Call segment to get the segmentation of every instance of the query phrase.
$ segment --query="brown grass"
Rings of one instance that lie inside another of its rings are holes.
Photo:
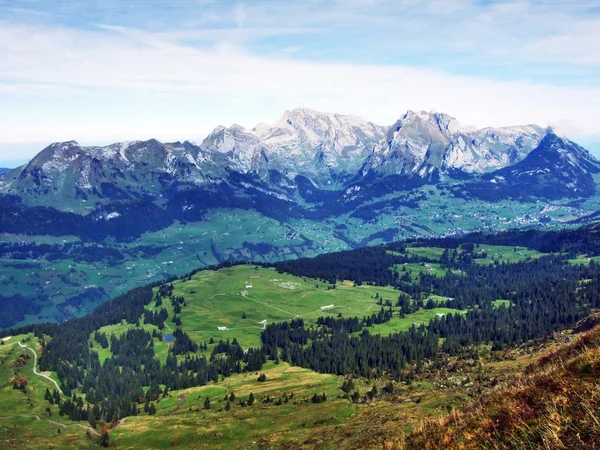
[[[576,340],[546,354],[508,382],[501,384],[478,401],[454,412],[442,419],[424,422],[406,437],[405,441],[397,444],[396,449],[553,449],[600,449],[600,326],[597,326]]]

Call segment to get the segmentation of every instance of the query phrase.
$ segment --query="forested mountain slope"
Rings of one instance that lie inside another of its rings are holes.
[[[481,234],[452,239],[416,240],[270,264],[226,264],[206,270],[194,271],[180,279],[138,288],[104,304],[86,316],[59,324],[39,324],[1,333],[8,338],[6,361],[18,360],[14,341],[26,339],[39,355],[40,371],[48,371],[59,383],[60,391],[51,385],[45,398],[33,403],[33,414],[57,413],[60,418],[91,427],[107,442],[118,437],[130,447],[192,446],[198,429],[211,445],[235,446],[259,440],[265,445],[309,447],[315,444],[310,429],[319,430],[325,446],[377,448],[384,442],[400,446],[405,430],[391,416],[402,417],[411,428],[428,415],[438,416],[471,400],[484,399],[488,389],[523,368],[523,352],[538,355],[542,349],[535,344],[578,324],[600,305],[600,251],[595,227],[557,232],[514,232],[491,235]],[[24,369],[32,365],[24,358],[23,364],[8,362],[6,386],[14,385],[16,395],[38,395],[22,385]],[[253,426],[258,417],[273,418],[283,410],[289,429]],[[155,415],[174,418],[178,424],[175,436],[153,419]],[[163,431],[150,435],[143,433],[149,423]],[[407,438],[420,442],[430,438],[416,433]],[[565,442],[572,438],[575,428],[565,428]],[[218,432],[208,423],[224,423]],[[304,431],[296,432],[300,422]]]

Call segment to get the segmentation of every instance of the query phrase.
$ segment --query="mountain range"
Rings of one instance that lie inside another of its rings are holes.
[[[117,143],[102,147],[96,146],[84,147],[73,141],[52,144],[43,150],[26,165],[5,174],[0,183],[0,192],[18,195],[29,205],[44,204],[48,198],[57,198],[62,205],[72,207],[72,200],[93,200],[97,203],[108,200],[173,198],[182,192],[229,187],[242,197],[255,189],[293,205],[319,204],[333,198],[347,202],[345,193],[375,186],[386,179],[403,190],[424,184],[454,185],[460,180],[463,192],[486,199],[532,197],[551,199],[567,197],[589,197],[595,193],[594,175],[600,171],[600,163],[583,148],[547,129],[534,125],[481,129],[463,128],[454,117],[442,113],[409,111],[390,127],[376,125],[358,117],[323,113],[303,108],[285,112],[275,124],[260,124],[250,130],[238,125],[216,128],[199,145],[189,142],[162,143],[156,140]]]

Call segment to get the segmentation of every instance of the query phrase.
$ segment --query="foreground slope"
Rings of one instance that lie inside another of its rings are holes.
[[[529,365],[524,371],[485,395],[481,399],[458,410],[441,420],[428,422],[409,435],[401,448],[446,449],[480,449],[484,448],[505,449],[545,448],[552,449],[591,449],[600,447],[600,326],[596,315],[594,328],[572,342],[547,353],[536,362]]]

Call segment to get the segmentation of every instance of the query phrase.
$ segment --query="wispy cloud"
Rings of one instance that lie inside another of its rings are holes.
[[[572,2],[515,0],[496,2],[465,0],[439,1],[338,0],[223,2],[173,0],[169,5],[152,0],[143,8],[136,2],[108,2],[100,10],[97,4],[56,0],[50,10],[45,2],[33,4],[10,0],[14,8],[33,9],[49,17],[12,11],[13,19],[0,23],[0,92],[2,96],[0,141],[59,139],[105,140],[154,136],[167,139],[198,138],[215,124],[236,122],[251,126],[260,121],[272,120],[284,110],[299,105],[343,113],[353,113],[381,123],[390,123],[406,109],[437,109],[456,115],[463,123],[481,126],[526,123],[554,124],[575,138],[600,141],[600,51],[600,9],[597,1],[576,0]],[[50,110],[50,119],[41,119]]]

